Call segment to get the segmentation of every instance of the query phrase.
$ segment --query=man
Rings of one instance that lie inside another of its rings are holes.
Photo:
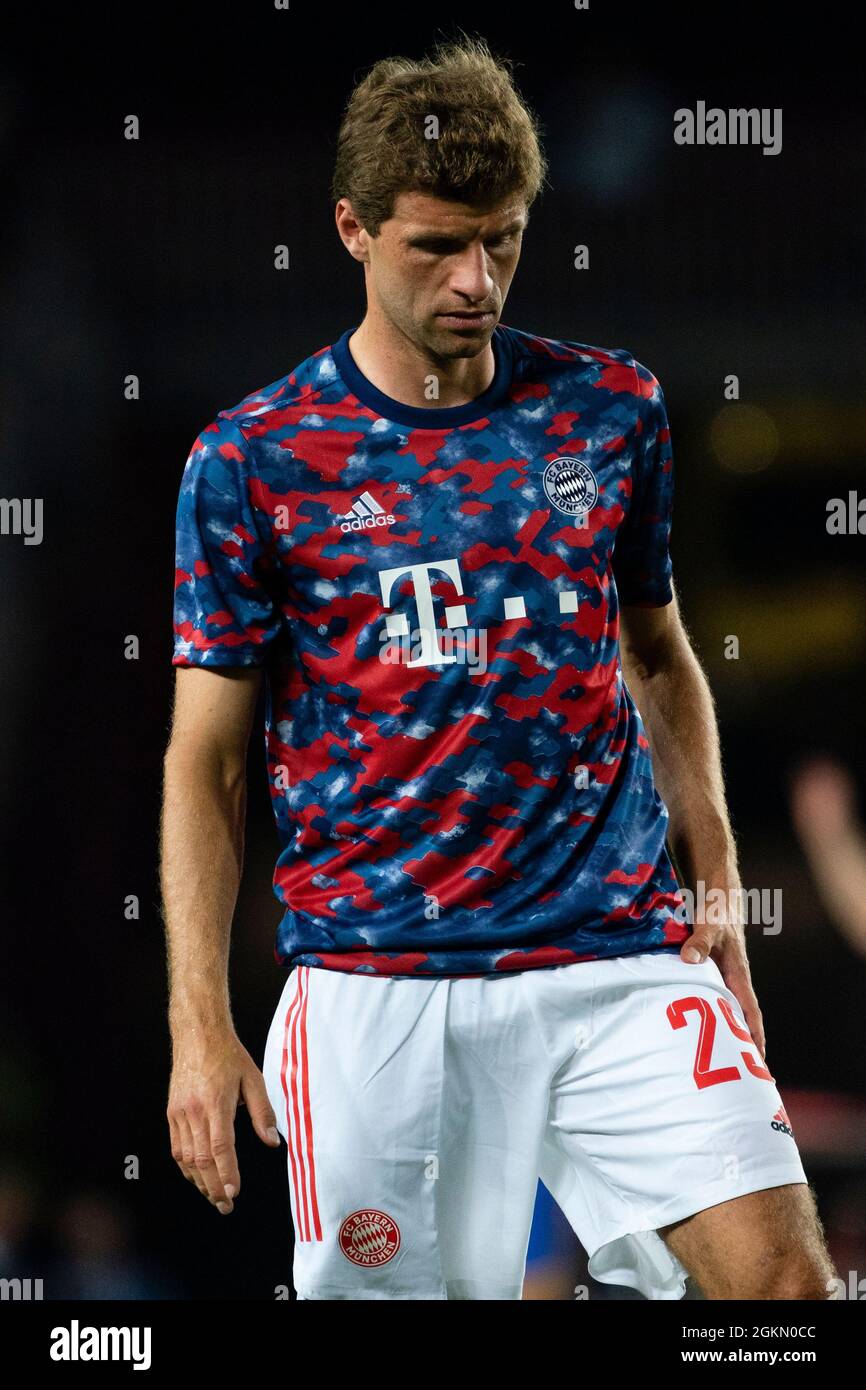
[[[593,1276],[659,1298],[680,1298],[689,1271],[709,1298],[825,1298],[832,1273],[810,1189],[770,1071],[740,925],[688,924],[665,836],[687,885],[729,891],[739,886],[710,694],[677,613],[668,548],[672,481],[670,435],[660,383],[630,352],[546,339],[500,323],[530,209],[545,174],[535,125],[505,69],[479,41],[460,41],[421,63],[379,62],[352,95],[340,133],[334,189],[338,235],[364,269],[368,310],[360,326],[216,418],[191,449],[178,505],[174,727],[166,759],[163,883],[168,935],[174,1058],[168,1110],[173,1153],[186,1177],[224,1213],[240,1191],[232,1122],[240,1099],[264,1143],[287,1139],[297,1293],[304,1299],[519,1299],[533,1203],[539,1174],[587,1248]],[[245,754],[262,673],[267,673],[267,757],[281,848],[273,883],[283,909],[275,956],[290,972],[270,1028],[261,1072],[232,1029],[227,982],[228,937],[242,861]]]

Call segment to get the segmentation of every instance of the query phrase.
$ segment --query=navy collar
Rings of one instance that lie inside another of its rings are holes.
[[[512,378],[512,354],[510,336],[502,324],[497,324],[491,338],[495,359],[495,371],[491,384],[482,394],[470,401],[458,406],[437,408],[414,407],[393,399],[376,388],[359,369],[350,352],[347,341],[358,329],[348,329],[330,349],[341,379],[351,393],[378,415],[394,422],[420,429],[442,430],[483,419],[508,396]]]

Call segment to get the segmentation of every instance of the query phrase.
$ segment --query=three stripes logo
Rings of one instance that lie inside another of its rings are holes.
[[[778,1132],[782,1132],[793,1138],[793,1130],[786,1112],[782,1105],[774,1116],[771,1122],[771,1127]]]
[[[353,503],[349,511],[345,514],[340,526],[341,531],[346,532],[369,529],[394,523],[396,518],[391,513],[386,513],[370,492],[365,490]]]
[[[288,1152],[288,1164],[295,1242],[321,1242],[323,1238],[318,1202],[313,1129],[310,1097],[307,1028],[310,967],[298,967],[295,971],[295,993],[288,1006],[283,1031],[280,1081],[285,1103],[285,1134]]]

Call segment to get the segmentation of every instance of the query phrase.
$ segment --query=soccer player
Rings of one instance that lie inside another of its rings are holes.
[[[689,1272],[708,1298],[825,1298],[834,1272],[792,1131],[768,1065],[740,922],[688,921],[681,887],[730,892],[739,886],[710,693],[679,617],[669,554],[673,460],[664,397],[656,376],[627,350],[552,340],[501,322],[529,213],[546,171],[535,122],[502,62],[479,40],[459,39],[420,61],[379,61],[353,91],[341,126],[333,188],[339,237],[364,270],[367,309],[362,322],[214,419],[192,445],[178,499],[174,723],[165,765],[162,880],[168,941],[173,1062],[168,1109],[173,1154],[185,1176],[224,1214],[240,1192],[233,1117],[243,1102],[263,1143],[286,1142],[298,1296],[305,1299],[519,1299],[539,1175],[586,1247],[593,1277],[663,1300],[682,1297]],[[273,885],[283,910],[274,955],[288,971],[259,1067],[233,1031],[227,977],[229,931],[242,865],[245,757],[261,681],[266,683],[266,752],[280,848]]]

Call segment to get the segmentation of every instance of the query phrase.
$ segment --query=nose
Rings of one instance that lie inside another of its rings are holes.
[[[449,287],[453,293],[460,295],[472,302],[467,307],[486,307],[490,304],[495,282],[490,274],[487,254],[482,242],[468,245],[455,263]]]

